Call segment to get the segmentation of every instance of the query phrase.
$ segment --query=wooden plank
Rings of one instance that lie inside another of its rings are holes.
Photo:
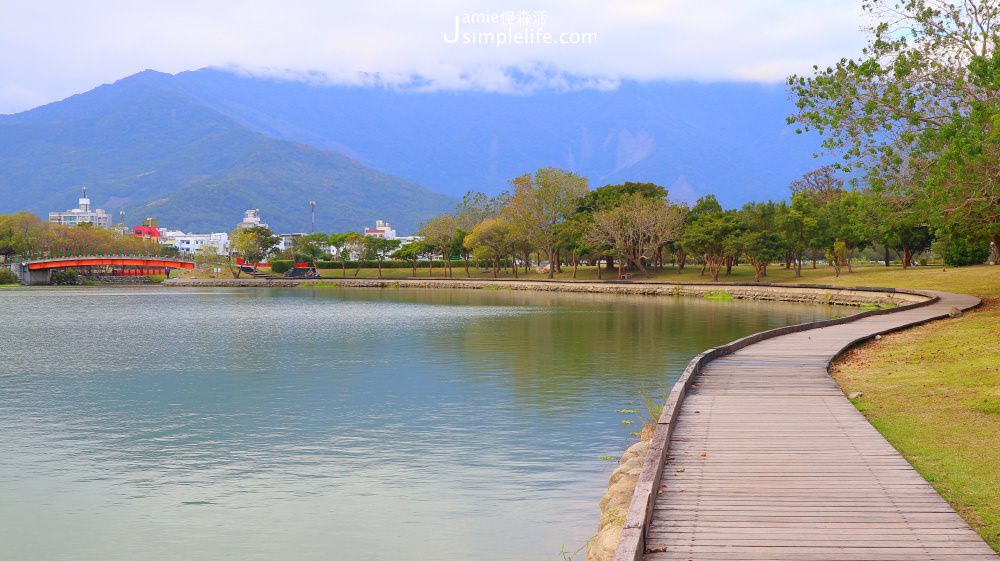
[[[861,337],[940,315],[952,306],[970,306],[969,298],[944,294],[938,302],[919,308],[867,317],[850,322],[831,322],[817,329],[758,339],[705,360],[686,382],[683,397],[672,403],[671,435],[660,459],[659,486],[643,536],[646,560],[849,561],[953,559],[975,561],[1000,559],[857,411],[826,373],[827,364],[845,346]]]

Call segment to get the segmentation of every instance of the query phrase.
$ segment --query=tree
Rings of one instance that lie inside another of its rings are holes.
[[[399,247],[401,242],[398,240],[392,240],[375,237],[365,237],[365,249],[366,253],[377,261],[378,269],[378,277],[382,279],[382,263],[391,253]]]
[[[693,207],[686,213],[684,224],[685,229],[703,214],[722,213],[722,207],[714,195],[708,194],[698,199]],[[686,264],[688,252],[690,251],[682,242],[679,246],[680,251],[678,257],[678,272],[682,271]],[[707,261],[702,270],[702,275],[707,265]]]
[[[508,221],[498,218],[487,218],[478,224],[465,238],[464,242],[466,247],[475,251],[477,256],[492,260],[492,270],[494,279],[498,276],[500,261],[509,256],[513,258],[514,246],[511,234],[511,227]]]
[[[256,273],[259,263],[265,261],[276,249],[281,240],[270,229],[260,226],[254,226],[246,228],[236,228],[230,235],[231,260],[233,250],[243,259],[244,263],[252,263],[253,269]],[[239,276],[238,271],[235,277]]]
[[[730,240],[732,255],[745,257],[753,269],[756,282],[765,275],[768,264],[780,259],[786,252],[789,244],[779,233],[778,222],[780,206],[770,201],[766,203],[747,202],[737,215],[738,225]]]
[[[48,236],[48,224],[33,214],[24,211],[8,215],[0,215],[0,254],[7,258],[17,254],[28,254],[43,247]]]
[[[433,219],[421,226],[420,233],[428,248],[432,248],[438,252],[445,261],[446,271],[446,276],[451,277],[451,259],[454,254],[454,245],[457,233],[457,222],[454,214],[444,214]]]
[[[934,238],[929,222],[923,218],[918,210],[918,202],[911,197],[905,197],[890,191],[870,191],[863,193],[862,199],[867,222],[874,240],[885,246],[885,265],[889,267],[889,248],[893,249],[899,254],[903,268],[909,268],[915,255],[930,248]]]
[[[416,241],[403,245],[390,256],[394,259],[404,260],[410,263],[412,270],[412,276],[416,277],[416,269],[418,261],[424,252],[424,243],[421,241]]]
[[[347,233],[333,233],[328,236],[328,242],[333,251],[333,255],[342,263],[342,276],[346,278],[346,262],[348,257],[348,253],[346,249],[347,245],[347,241],[353,232]]]
[[[992,101],[997,96],[974,80],[969,65],[975,59],[990,59],[998,47],[997,30],[1000,26],[1000,9],[993,0],[965,0],[955,3],[944,0],[863,0],[862,7],[876,22],[865,29],[869,36],[868,44],[858,59],[843,58],[835,66],[822,69],[815,67],[814,77],[789,76],[788,82],[795,97],[798,110],[788,121],[800,124],[803,130],[816,130],[825,136],[824,147],[845,156],[841,166],[848,167],[859,165],[866,169],[884,172],[897,169],[911,153],[919,153],[918,141],[923,133],[943,128],[957,114],[969,114],[974,102]]]
[[[681,244],[687,252],[697,255],[702,255],[714,282],[717,282],[720,270],[731,244],[730,237],[738,227],[733,212],[709,212],[701,214],[687,226],[681,238]]]
[[[816,69],[813,77],[790,76],[789,82],[798,110],[788,121],[801,125],[801,130],[816,130],[824,136],[824,148],[843,157],[837,167],[862,169],[869,184],[876,190],[893,190],[901,195],[925,194],[923,213],[937,229],[1000,245],[1000,139],[997,134],[1000,106],[1000,7],[995,0],[867,0],[861,5],[876,21],[869,29],[869,43],[857,60],[844,58],[833,67]]]
[[[344,245],[344,253],[349,257],[356,260],[356,269],[353,277],[358,277],[362,264],[364,256],[365,244],[365,236],[359,233],[350,230],[345,236],[343,241]]]
[[[593,223],[585,238],[589,245],[611,247],[619,254],[623,262],[631,264],[646,276],[651,276],[642,261],[651,259],[665,243],[679,238],[684,217],[683,213],[671,205],[664,198],[656,199],[648,198],[639,193],[633,193],[622,200],[618,206],[609,209],[597,211],[593,215]]]
[[[834,169],[830,166],[825,166],[808,172],[801,178],[792,182],[790,186],[793,195],[801,192],[810,197],[817,205],[822,206],[830,203],[843,191],[844,181],[834,175]]]
[[[796,276],[801,277],[802,262],[806,251],[823,245],[817,243],[819,222],[816,205],[812,198],[802,191],[792,194],[791,205],[780,205],[775,220],[777,229],[781,232],[785,246],[795,267]]]
[[[851,273],[853,252],[870,244],[873,236],[872,230],[866,223],[864,216],[865,211],[862,191],[852,190],[841,193],[821,210],[826,216],[828,227],[835,245],[839,243],[843,244],[843,249],[839,248],[832,253],[837,256],[839,266],[846,265]]]
[[[512,180],[513,193],[510,200],[508,209],[513,226],[522,233],[525,238],[544,250],[549,259],[548,278],[554,278],[559,237],[558,226],[578,208],[580,200],[587,192],[587,181],[584,177],[556,168],[543,168],[536,171],[534,175],[526,174]]]
[[[319,233],[315,233],[295,238],[292,240],[293,260],[297,261],[301,258],[303,261],[310,262],[314,269],[316,266],[316,260],[325,255],[330,245],[329,240],[329,236]]]

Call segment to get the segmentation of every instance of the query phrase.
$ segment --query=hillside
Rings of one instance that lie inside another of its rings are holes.
[[[45,217],[49,211],[74,207],[82,185],[87,185],[94,204],[116,215],[124,207],[127,222],[133,224],[147,216],[157,217],[160,224],[192,231],[215,231],[232,229],[247,208],[261,208],[264,219],[277,231],[309,231],[309,200],[317,200],[317,229],[324,231],[358,229],[380,218],[389,220],[402,232],[412,232],[421,221],[453,207],[454,199],[402,179],[376,171],[334,151],[267,136],[248,127],[175,88],[173,76],[147,71],[68,99],[16,115],[0,116],[0,213],[26,209]]]
[[[794,110],[784,87],[755,84],[625,83],[613,91],[537,92],[528,96],[475,92],[414,92],[374,87],[326,86],[243,76],[218,70],[205,69],[172,76],[173,87],[259,132],[344,153],[375,168],[458,197],[471,188],[493,194],[505,189],[510,178],[546,165],[561,167],[588,176],[592,187],[631,180],[654,181],[670,188],[672,193],[688,201],[707,193],[716,193],[723,205],[736,206],[752,198],[786,198],[790,182],[820,165],[813,157],[819,146],[816,136],[797,135],[784,119]]]

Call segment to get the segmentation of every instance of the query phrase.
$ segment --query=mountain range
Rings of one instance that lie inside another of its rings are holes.
[[[130,224],[154,216],[159,223],[191,231],[229,230],[248,208],[260,208],[264,219],[277,231],[309,231],[310,200],[317,200],[316,225],[321,232],[357,229],[384,218],[402,233],[412,232],[423,220],[451,209],[462,194],[473,189],[494,195],[507,188],[509,179],[544,166],[562,167],[588,177],[592,187],[627,181],[652,181],[667,187],[675,199],[690,201],[711,192],[727,207],[751,200],[786,198],[789,183],[816,166],[817,138],[796,134],[783,120],[793,110],[783,87],[754,84],[624,83],[612,90],[544,91],[521,95],[478,92],[427,92],[380,87],[338,86],[254,77],[213,68],[170,75],[149,70],[64,100],[14,115],[0,116],[0,213],[26,209],[40,214],[72,207],[82,186],[87,185],[94,204],[115,213],[124,208]]]

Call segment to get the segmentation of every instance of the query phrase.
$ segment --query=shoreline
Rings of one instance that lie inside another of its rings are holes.
[[[897,307],[924,301],[929,297],[920,291],[880,287],[851,287],[811,284],[752,283],[743,282],[727,283],[702,283],[647,281],[588,281],[442,278],[436,279],[372,279],[342,278],[310,279],[168,279],[161,284],[168,287],[239,287],[272,288],[322,287],[368,288],[415,288],[493,290],[513,290],[640,295],[689,296],[723,300],[731,299],[812,303],[849,306],[876,305],[880,307]]]

